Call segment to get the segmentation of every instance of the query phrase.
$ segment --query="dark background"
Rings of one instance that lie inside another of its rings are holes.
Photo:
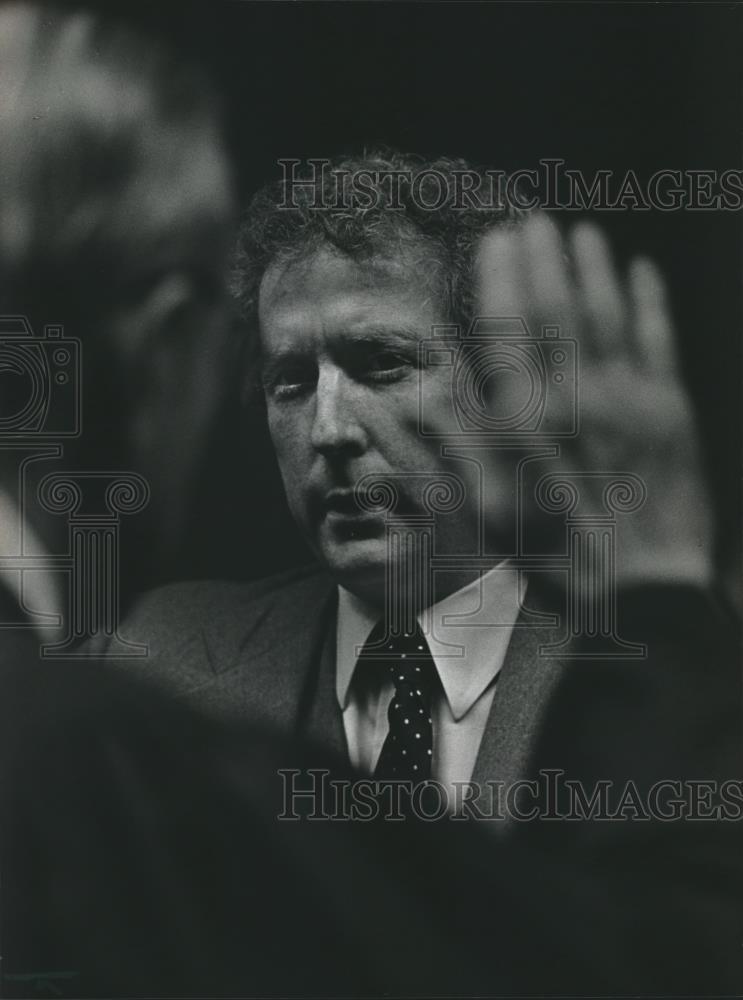
[[[383,143],[409,152],[456,155],[505,170],[534,167],[542,157],[564,158],[567,166],[589,172],[608,168],[620,176],[631,167],[641,179],[660,169],[725,169],[741,167],[741,6],[733,4],[475,3],[234,3],[134,9],[120,5],[127,16],[179,43],[206,63],[225,98],[226,125],[236,158],[241,195],[247,199],[260,184],[278,175],[278,157],[325,157]],[[699,409],[709,470],[718,502],[726,557],[730,561],[738,531],[740,466],[741,213],[726,211],[620,211],[595,214],[614,239],[620,263],[636,251],[654,255],[669,279],[687,379]],[[260,417],[229,404],[223,414],[181,575],[257,577],[304,559],[287,513]]]

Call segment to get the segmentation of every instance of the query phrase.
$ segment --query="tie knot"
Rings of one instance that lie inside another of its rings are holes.
[[[430,651],[427,641],[420,628],[417,624],[415,630],[403,633],[395,633],[382,622],[376,624],[368,636],[360,655],[363,659],[398,660],[430,658]]]
[[[366,661],[377,661],[380,665],[384,664],[397,690],[404,689],[424,698],[430,696],[431,687],[437,676],[435,667],[427,641],[419,628],[412,632],[393,635],[384,627],[384,623],[380,623],[372,630],[359,658]]]

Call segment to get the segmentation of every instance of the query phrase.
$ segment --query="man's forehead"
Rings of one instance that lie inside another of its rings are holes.
[[[424,307],[440,300],[441,296],[438,268],[430,253],[423,249],[408,248],[396,256],[378,256],[371,259],[357,260],[330,249],[322,248],[300,258],[270,265],[263,278],[260,289],[259,310],[262,319],[268,311],[286,313],[298,308],[312,308],[331,303],[336,310],[364,309],[364,303],[380,307],[380,296],[394,296],[397,301],[408,299],[411,306]]]

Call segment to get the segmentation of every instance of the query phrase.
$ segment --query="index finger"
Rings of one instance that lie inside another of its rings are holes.
[[[509,317],[522,316],[524,309],[524,292],[519,263],[521,254],[520,249],[520,235],[516,228],[494,228],[484,236],[479,248],[476,273],[477,308],[479,315],[490,317]]]
[[[665,283],[659,270],[649,258],[637,257],[631,263],[629,270],[629,282],[634,315],[634,335],[640,364],[655,374],[677,373],[679,364]]]

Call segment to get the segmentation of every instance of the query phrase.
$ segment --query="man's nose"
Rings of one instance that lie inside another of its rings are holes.
[[[359,419],[359,401],[352,381],[339,367],[330,367],[319,370],[316,392],[316,404],[312,430],[312,444],[316,451],[328,457],[345,453],[356,455],[363,453],[367,444],[365,431]]]

